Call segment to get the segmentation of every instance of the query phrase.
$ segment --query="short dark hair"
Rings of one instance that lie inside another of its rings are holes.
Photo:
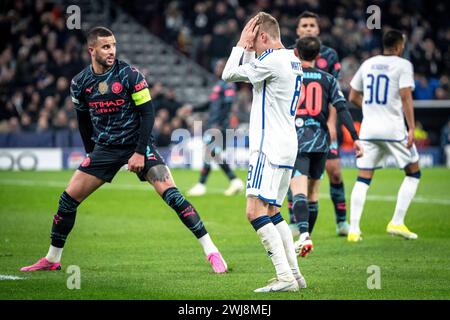
[[[316,19],[317,23],[319,23],[319,16],[317,14],[310,11],[303,11],[299,16],[297,20],[297,26],[301,19],[306,18],[312,18]]]
[[[308,36],[307,36],[297,40],[296,45],[296,46],[300,59],[307,61],[312,61],[316,58],[320,51],[320,49],[321,43],[318,37]]]
[[[398,30],[394,29],[393,29],[384,33],[383,38],[383,47],[386,49],[394,48],[397,44],[403,41],[404,41],[404,36],[402,32]]]
[[[87,34],[87,41],[88,45],[94,45],[98,37],[106,37],[113,36],[113,32],[107,28],[106,27],[98,26],[89,30],[89,31]]]

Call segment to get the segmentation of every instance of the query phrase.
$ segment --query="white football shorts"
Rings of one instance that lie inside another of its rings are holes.
[[[287,166],[279,167],[281,166],[272,165],[264,153],[260,152],[252,152],[249,157],[249,167],[247,181],[246,196],[255,196],[268,203],[277,207],[281,207],[288,190],[292,172],[292,167]]]
[[[364,169],[371,170],[384,167],[389,156],[393,157],[398,167],[403,169],[410,164],[419,161],[419,155],[414,144],[409,150],[406,146],[407,140],[399,141],[385,141],[375,140],[369,141],[365,140],[361,140],[364,150],[364,155],[356,160],[357,168],[364,170]]]

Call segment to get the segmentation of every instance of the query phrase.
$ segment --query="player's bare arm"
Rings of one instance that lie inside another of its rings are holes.
[[[414,142],[414,130],[415,126],[413,106],[412,90],[409,86],[408,88],[401,88],[400,91],[400,95],[402,103],[404,115],[408,126],[408,130],[407,147],[411,148]]]
[[[362,108],[363,97],[363,93],[352,88],[351,89],[349,95],[349,99],[347,99],[359,108]]]

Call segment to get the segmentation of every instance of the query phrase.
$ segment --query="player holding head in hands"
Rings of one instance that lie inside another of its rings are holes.
[[[313,245],[310,236],[318,215],[318,207],[320,180],[323,174],[331,145],[331,138],[327,124],[330,116],[330,104],[336,111],[339,119],[349,131],[353,139],[357,157],[361,156],[363,151],[353,124],[353,120],[348,110],[346,101],[335,77],[328,73],[314,67],[314,62],[320,50],[320,40],[316,37],[307,36],[297,40],[296,49],[301,61],[304,74],[299,105],[296,112],[296,125],[298,137],[298,153],[290,186],[293,196],[293,211],[297,227],[300,234],[299,239],[295,243],[296,252],[301,256],[306,256],[312,249]]]
[[[128,169],[136,174],[141,181],[148,181],[167,204],[174,210],[185,225],[199,241],[215,273],[221,273],[227,271],[227,265],[206,230],[195,208],[185,199],[176,186],[169,169],[155,147],[151,133],[154,121],[154,111],[148,86],[144,77],[137,69],[122,61],[116,59],[116,41],[112,32],[105,27],[95,27],[87,35],[88,49],[91,56],[91,64],[73,78],[71,85],[71,96],[76,108],[80,131],[87,155],[85,159],[73,175],[66,190],[61,194],[57,212],[54,216],[51,232],[51,243],[47,256],[30,266],[22,268],[21,271],[53,270],[60,269],[61,256],[66,240],[74,225],[78,206],[91,194],[106,182],[110,182],[123,165],[128,164]]]
[[[283,220],[279,209],[286,195],[297,152],[297,138],[294,122],[295,110],[299,101],[302,76],[301,64],[292,50],[285,49],[280,40],[280,32],[278,22],[269,14],[260,12],[248,22],[243,30],[239,41],[233,49],[223,72],[222,78],[227,81],[237,82],[250,81],[253,86],[253,98],[250,119],[249,136],[250,150],[246,193],[247,199],[246,215],[258,235],[275,268],[277,277],[266,286],[255,290],[257,292],[296,291],[307,286],[299,270],[292,237],[288,224]],[[243,54],[243,65],[238,65]]]
[[[419,156],[414,143],[414,119],[412,91],[415,87],[413,73],[413,66],[408,60],[401,58],[405,43],[404,35],[400,31],[390,30],[383,35],[383,54],[370,58],[362,64],[352,80],[349,100],[358,106],[362,106],[363,116],[360,133],[360,137],[365,150],[363,157],[357,159],[358,177],[353,189],[351,197],[350,222],[351,222],[348,240],[354,242],[362,240],[360,226],[359,224],[369,186],[375,170],[384,166],[387,156],[392,155],[395,159],[398,166],[404,169],[406,176],[399,190],[395,211],[392,219],[387,228],[388,233],[401,236],[407,239],[416,239],[417,235],[409,230],[403,222],[408,208],[416,192],[421,174],[419,167]],[[405,118],[408,126],[407,130],[405,126]]]

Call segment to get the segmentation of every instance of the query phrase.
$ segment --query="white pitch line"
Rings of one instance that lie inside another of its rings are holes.
[[[68,182],[47,180],[45,181],[14,179],[0,179],[0,185],[8,186],[25,186],[40,187],[45,186],[50,187],[65,188]],[[135,184],[128,184],[118,183],[106,184],[101,188],[117,190],[135,190],[144,191],[154,189],[149,184],[140,182],[137,181]],[[428,204],[430,203],[450,206],[450,199],[434,198],[432,197],[416,196],[412,202]],[[372,201],[394,202],[398,201],[396,196],[376,195],[367,195],[367,200]],[[224,190],[219,188],[208,188],[208,194],[223,194]],[[330,194],[320,194],[320,198],[330,199]]]
[[[25,278],[15,276],[7,275],[0,275],[0,281],[7,280],[24,280]]]

